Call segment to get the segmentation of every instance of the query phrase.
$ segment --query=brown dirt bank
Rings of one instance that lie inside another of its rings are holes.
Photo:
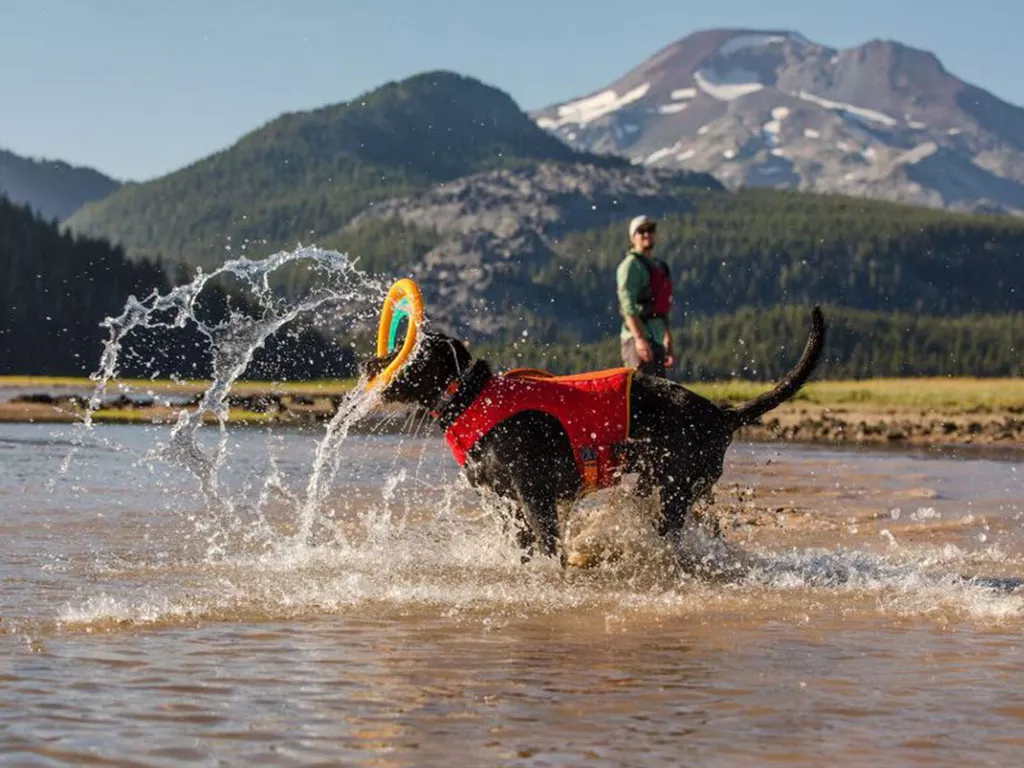
[[[798,402],[785,404],[768,415],[759,423],[743,429],[737,434],[740,439],[763,441],[788,441],[822,443],[938,445],[986,445],[1024,448],[1024,405],[1005,407],[976,406],[969,409],[861,406],[828,406]]]

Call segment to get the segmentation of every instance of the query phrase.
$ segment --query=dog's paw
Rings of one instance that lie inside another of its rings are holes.
[[[589,569],[594,568],[600,565],[603,559],[601,553],[597,552],[582,550],[574,550],[565,557],[565,566],[580,569]]]
[[[606,565],[611,565],[621,560],[624,554],[621,548],[613,544],[603,543],[596,541],[577,541],[570,549],[563,559],[566,566],[581,569],[591,569]]]

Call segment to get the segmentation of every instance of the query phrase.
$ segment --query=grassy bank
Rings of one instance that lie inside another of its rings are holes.
[[[897,378],[811,382],[793,400],[823,406],[870,406],[904,408],[930,408],[948,410],[968,410],[981,407],[995,409],[1024,407],[1024,378]],[[270,394],[321,397],[344,395],[356,384],[354,379],[299,382],[269,382],[247,381],[235,383],[232,394],[247,396]],[[732,381],[685,383],[688,388],[714,401],[735,403],[745,401],[770,388],[771,383]],[[0,376],[0,400],[4,389],[50,392],[62,389],[90,390],[95,383],[84,377]],[[110,383],[109,392],[125,391],[170,395],[192,394],[204,391],[211,382],[135,379],[119,379]]]
[[[232,386],[232,393],[246,395],[255,395],[267,393],[321,395],[345,394],[354,386],[356,379],[289,382],[241,381]],[[138,393],[168,394],[189,394],[204,391],[212,382],[205,380],[180,380],[116,379],[108,383],[108,391],[115,392],[122,387]],[[17,375],[13,376],[0,376],[0,397],[4,389],[19,389],[45,391],[64,389],[92,389],[96,383],[86,377],[62,377]]]
[[[825,406],[870,406],[917,409],[968,410],[981,407],[995,409],[1024,407],[1024,378],[994,378],[990,379],[933,377],[935,378],[893,378],[812,382],[799,392],[793,401]],[[691,389],[710,399],[721,402],[743,402],[770,388],[768,384],[740,381],[687,384]]]

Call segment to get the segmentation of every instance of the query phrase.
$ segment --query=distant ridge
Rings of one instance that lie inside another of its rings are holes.
[[[0,148],[0,194],[6,195],[12,202],[27,205],[45,218],[62,220],[70,216],[86,203],[104,198],[121,187],[121,183],[93,169],[73,166],[60,160],[33,159],[20,156]]]
[[[624,156],[644,165],[709,172],[731,188],[761,186],[855,195],[958,210],[1024,213],[1024,110],[950,74],[933,54],[891,41],[874,40],[843,51],[820,45],[791,30],[717,29],[694,33],[666,47],[598,92],[533,112],[536,122],[578,149]]]

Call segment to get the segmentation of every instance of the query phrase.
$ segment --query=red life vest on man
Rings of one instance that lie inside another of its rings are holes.
[[[491,377],[469,406],[448,427],[444,436],[458,463],[464,466],[468,453],[478,440],[503,421],[518,413],[531,410],[548,413],[560,422],[569,440],[585,491],[607,487],[617,483],[629,433],[629,396],[634,369],[620,368],[569,376],[557,376],[533,369],[519,369]]]
[[[649,282],[640,292],[639,301],[642,319],[649,319],[654,318],[667,319],[672,307],[673,297],[673,287],[670,269],[666,263],[653,257],[648,257],[634,251],[633,254],[648,272]]]

